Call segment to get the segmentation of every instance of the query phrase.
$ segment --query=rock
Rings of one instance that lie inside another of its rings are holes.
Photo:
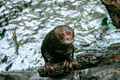
[[[19,72],[15,71],[17,72],[1,72],[0,75],[0,80],[120,80],[120,65],[118,62],[117,64],[113,64],[109,65],[100,66],[92,68],[88,68],[83,70],[79,70],[73,71],[74,72],[67,74],[69,75],[64,76],[60,76],[56,78],[54,77],[43,77],[39,76],[37,70],[36,72],[32,71],[34,72],[31,71],[27,72],[28,71]]]
[[[30,75],[28,72],[27,74],[24,72],[4,72],[0,73],[0,80],[31,80],[29,79]]]
[[[52,72],[50,73],[47,69],[46,71],[44,67],[39,69],[38,71],[40,75],[40,76],[45,77],[49,77],[47,76],[54,77],[63,76],[64,75],[65,76],[72,73],[77,70],[90,69],[88,68],[98,67],[106,65],[111,65],[117,63],[115,64],[119,64],[120,60],[120,54],[107,54],[99,56],[98,56],[94,54],[81,54],[83,55],[79,54],[81,55],[77,55],[76,59],[78,63],[77,67],[73,68],[73,70],[71,70],[67,72],[66,73],[66,68],[64,68],[63,64],[54,64],[57,66],[54,72]]]
[[[115,44],[111,44],[108,48],[110,50],[120,50],[120,43],[113,43]]]

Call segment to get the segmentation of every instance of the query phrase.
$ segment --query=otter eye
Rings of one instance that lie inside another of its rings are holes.
[[[60,33],[59,36],[60,39],[62,40],[64,37],[64,33]]]
[[[66,34],[62,33],[61,32],[61,36],[64,36]]]

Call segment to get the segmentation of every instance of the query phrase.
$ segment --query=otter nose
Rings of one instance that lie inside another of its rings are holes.
[[[66,36],[66,40],[71,40],[71,36]]]

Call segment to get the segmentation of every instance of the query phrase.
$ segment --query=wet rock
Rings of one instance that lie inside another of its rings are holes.
[[[45,68],[44,67],[39,69],[38,71],[40,76],[45,77],[49,76],[52,77],[57,77],[63,75],[61,76],[65,75],[63,76],[73,73],[75,71],[82,70],[79,72],[83,71],[83,69],[89,70],[89,69],[94,67],[98,68],[99,71],[99,68],[105,66],[105,65],[110,66],[114,65],[115,63],[118,67],[119,66],[120,60],[120,54],[110,54],[98,55],[100,56],[93,54],[79,54],[81,55],[77,55],[76,59],[78,62],[78,63],[77,67],[73,68],[73,70],[68,71],[70,72],[64,72],[66,71],[63,65],[61,64],[56,64],[57,66],[54,72],[51,72],[49,75],[49,71],[45,70]],[[88,78],[88,80],[90,80],[89,77]],[[89,76],[92,74],[87,75]],[[88,77],[84,76],[85,77],[87,78]]]
[[[33,76],[32,72],[30,73],[26,72],[1,72],[0,75],[0,80],[30,80],[31,73]]]
[[[100,66],[92,68],[88,68],[83,70],[77,70],[72,72],[65,76],[60,76],[56,78],[54,77],[43,77],[39,76],[37,71],[31,71],[27,72],[29,71],[25,71],[17,72],[18,71],[14,72],[1,72],[0,75],[0,80],[120,80],[120,65],[118,62],[117,64],[113,64],[109,65]]]
[[[86,69],[81,71],[81,74],[79,74],[81,78],[85,78],[80,80],[119,80],[120,78],[120,70],[119,66],[120,68],[119,64],[112,64],[114,65],[109,65],[108,67],[108,65],[96,67],[97,68]],[[93,78],[94,79],[89,79],[89,78]]]
[[[99,63],[100,65],[100,63],[102,60],[101,61],[102,57],[98,56],[97,56],[94,54],[83,54],[81,55],[77,55],[76,60],[77,58],[78,63],[80,64],[82,69],[89,68],[95,66],[97,66]]]
[[[120,50],[120,43],[113,43],[115,44],[111,44],[108,48],[110,50]]]

